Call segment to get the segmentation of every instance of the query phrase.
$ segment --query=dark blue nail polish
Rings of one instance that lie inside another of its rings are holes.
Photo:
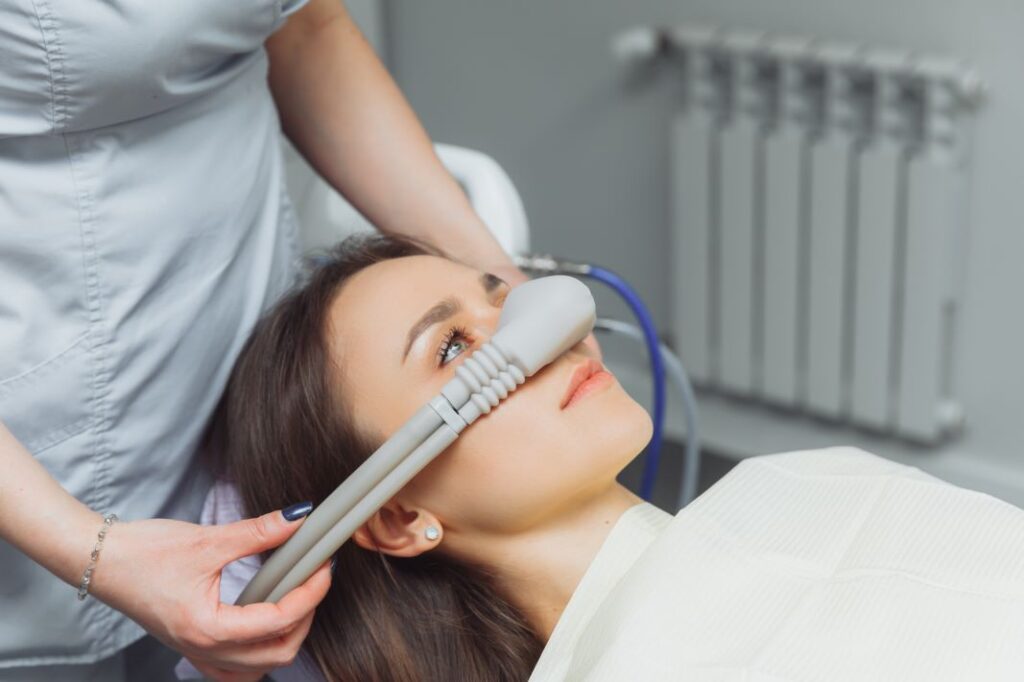
[[[335,569],[337,560],[336,557],[332,557],[330,568],[331,575],[333,576],[334,574]]]
[[[295,521],[308,515],[313,510],[313,503],[309,501],[294,504],[282,510],[282,514],[287,521]]]

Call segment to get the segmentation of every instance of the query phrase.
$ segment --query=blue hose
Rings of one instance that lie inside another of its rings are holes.
[[[616,291],[627,303],[636,317],[643,333],[649,356],[653,380],[654,395],[653,404],[653,434],[650,442],[645,450],[645,460],[640,493],[643,499],[650,501],[655,481],[660,464],[660,454],[665,407],[665,372],[657,334],[653,319],[636,292],[618,275],[606,269],[596,266],[588,266],[580,273],[603,283]]]

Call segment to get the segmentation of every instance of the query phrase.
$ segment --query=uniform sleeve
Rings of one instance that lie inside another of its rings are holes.
[[[277,0],[280,2],[281,10],[268,35],[275,33],[287,22],[287,18],[307,4],[310,0]]]
[[[282,19],[285,18],[298,10],[307,4],[309,0],[282,0],[282,8],[281,15]]]

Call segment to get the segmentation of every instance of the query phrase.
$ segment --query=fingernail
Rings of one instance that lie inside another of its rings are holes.
[[[333,576],[334,574],[337,559],[335,558],[337,557],[332,557],[330,568],[331,575]]]
[[[294,504],[283,509],[282,513],[285,519],[290,522],[295,521],[308,515],[313,510],[313,503],[309,501]]]

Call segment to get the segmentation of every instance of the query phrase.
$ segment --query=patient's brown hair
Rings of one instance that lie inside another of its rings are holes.
[[[238,359],[209,431],[206,450],[214,473],[236,483],[249,517],[305,500],[319,504],[379,446],[355,430],[348,407],[358,398],[331,384],[330,361],[326,336],[328,313],[332,300],[352,275],[380,260],[437,252],[410,240],[376,235],[350,238],[332,249],[303,285],[289,292],[257,325]],[[481,568],[460,563],[434,552],[411,558],[397,558],[366,550],[349,541],[336,552],[337,563],[331,588],[318,607],[304,646],[328,680],[426,682],[527,680],[543,646],[520,612],[496,590],[490,576]]]

